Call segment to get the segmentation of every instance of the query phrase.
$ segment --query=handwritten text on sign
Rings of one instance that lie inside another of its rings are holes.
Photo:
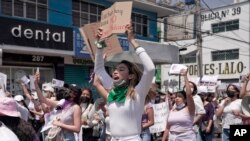
[[[153,105],[154,113],[154,125],[150,127],[150,133],[156,133],[160,132],[165,131],[166,126],[167,118],[169,112],[168,105],[166,102],[162,102],[164,103],[155,104]]]
[[[103,39],[107,37],[108,37],[114,33],[124,33],[125,31],[125,26],[130,23],[131,17],[132,6],[132,2],[115,2],[111,7],[103,11],[102,10],[101,17],[101,25],[100,25],[103,30],[103,36],[100,38]]]

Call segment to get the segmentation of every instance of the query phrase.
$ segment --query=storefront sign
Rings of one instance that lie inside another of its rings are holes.
[[[64,61],[65,60],[61,57],[46,56],[42,55],[31,55],[21,54],[7,53],[3,53],[3,58],[4,62],[2,63],[9,62],[24,62],[41,63],[63,63]]]
[[[238,74],[242,73],[245,67],[243,63],[244,62],[224,62],[226,63],[209,64],[203,64],[203,74],[206,75],[212,75],[217,74],[221,75],[234,74]],[[188,67],[188,71],[189,75],[196,75],[198,74],[198,70],[197,65],[187,65]]]
[[[240,15],[241,13],[241,7],[233,7],[235,8],[230,8],[219,11],[211,12],[202,14],[201,16],[201,20],[202,22],[206,21],[215,20],[220,20],[224,18],[227,18],[229,16],[233,16]]]
[[[28,47],[39,48],[55,49],[60,50],[73,51],[73,31],[71,28],[46,24],[36,22],[20,20],[21,19],[15,19],[3,17],[0,17],[1,22],[0,23],[0,33],[5,33],[0,36],[0,43],[2,44],[15,45]]]

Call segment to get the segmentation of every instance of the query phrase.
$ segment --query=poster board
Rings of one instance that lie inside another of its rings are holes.
[[[95,44],[97,32],[99,27],[99,23],[90,23],[92,24],[87,24],[80,28],[80,32],[82,36],[84,39],[84,41],[91,56],[93,63],[95,59],[96,50],[97,48]],[[104,41],[106,44],[108,46],[104,48],[104,52],[102,53],[106,54],[107,57],[122,52],[122,49],[119,41],[116,35],[114,34],[108,38],[107,37]]]
[[[150,128],[149,126],[150,132],[151,133],[156,133],[160,132],[165,131],[166,126],[167,122],[167,118],[169,113],[169,106],[167,102],[163,102],[158,104],[153,104],[154,116],[154,126],[153,124]]]
[[[125,29],[126,25],[130,23],[131,19],[132,3],[132,1],[128,1],[126,2],[115,2],[111,7],[106,9],[101,12],[101,19],[100,28],[103,29],[103,34],[101,38],[101,39],[105,39],[107,37],[111,36],[112,34],[119,33],[125,33]]]

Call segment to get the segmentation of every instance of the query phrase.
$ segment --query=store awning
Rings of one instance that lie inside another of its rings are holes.
[[[177,46],[162,44],[163,43],[153,42],[149,41],[137,40],[140,46],[142,46],[147,52],[155,64],[166,64],[179,63],[179,49]],[[141,63],[139,58],[138,57],[135,53],[134,49],[130,46],[129,49],[129,51],[123,51],[123,52],[107,58],[105,65],[108,66],[113,66],[123,60],[127,60],[134,63],[139,64]]]

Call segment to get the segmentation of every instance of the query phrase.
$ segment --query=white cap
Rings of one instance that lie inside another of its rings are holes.
[[[42,86],[42,90],[52,92],[54,93],[54,88],[53,88],[51,83],[44,83]]]
[[[24,100],[24,97],[21,95],[16,95],[14,98],[14,100],[19,102],[20,101]]]
[[[48,91],[54,93],[54,88],[52,86],[46,85],[48,86],[45,86],[43,90],[46,91]]]

